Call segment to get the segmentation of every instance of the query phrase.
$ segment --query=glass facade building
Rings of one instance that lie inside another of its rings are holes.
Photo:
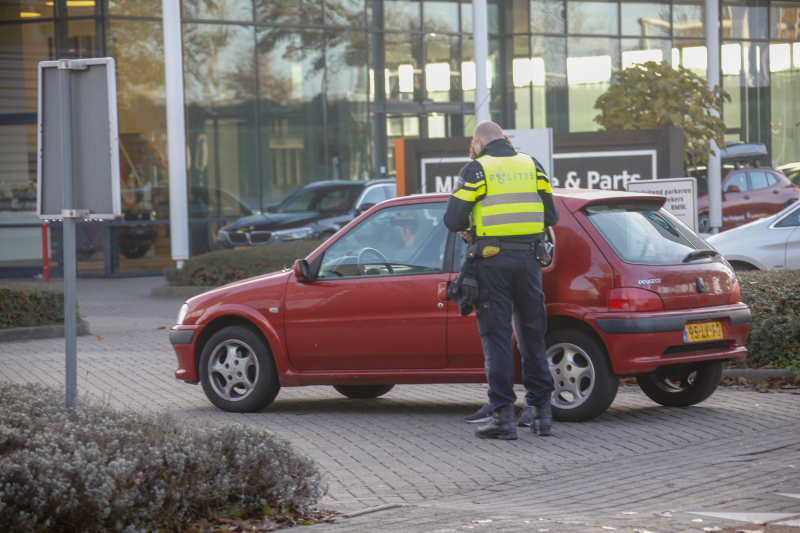
[[[466,1],[426,0],[182,0],[183,50],[191,253],[210,251],[218,227],[247,213],[264,210],[307,183],[323,180],[357,180],[390,177],[394,174],[394,140],[399,137],[432,138],[472,134],[476,67],[472,47],[472,5]],[[0,275],[33,275],[42,265],[42,229],[35,215],[37,62],[61,58],[115,57],[117,68],[123,220],[79,228],[79,275],[159,273],[170,262],[168,173],[161,0],[0,0]],[[706,76],[704,1],[489,0],[489,94],[492,119],[507,128],[551,127],[556,132],[596,131],[594,100],[608,88],[611,74],[634,63],[662,59]],[[774,166],[800,161],[800,1],[720,0],[721,80],[732,101],[723,108],[728,139],[765,143]],[[59,227],[49,227],[49,252],[58,260]]]

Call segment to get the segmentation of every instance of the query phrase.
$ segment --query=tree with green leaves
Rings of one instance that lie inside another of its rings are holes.
[[[637,64],[613,74],[611,88],[597,99],[594,108],[601,112],[594,120],[606,130],[652,129],[670,127],[683,127],[686,144],[686,163],[690,166],[706,164],[711,154],[710,141],[714,142],[719,149],[724,148],[725,125],[720,117],[710,114],[713,109],[719,114],[724,101],[730,102],[730,96],[720,87],[709,88],[706,81],[682,66],[676,70],[666,61],[656,62],[651,61],[641,64]]]

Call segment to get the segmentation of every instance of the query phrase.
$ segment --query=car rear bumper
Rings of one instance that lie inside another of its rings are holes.
[[[744,360],[748,354],[745,345],[749,331],[750,319],[750,309],[744,304],[734,304],[710,308],[686,309],[644,314],[607,313],[587,315],[585,320],[593,326],[604,342],[609,354],[614,371],[618,376],[651,372],[664,365],[712,360],[726,360],[735,361]],[[684,342],[684,327],[689,323],[713,322],[720,322],[723,330],[723,339],[704,342],[690,343]]]
[[[199,380],[197,373],[195,361],[196,345],[202,325],[177,325],[172,327],[169,333],[169,338],[177,357],[178,363],[178,367],[175,372],[176,379],[185,381],[194,382]]]

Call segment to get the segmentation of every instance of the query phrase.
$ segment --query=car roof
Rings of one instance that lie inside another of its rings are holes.
[[[577,211],[590,204],[606,202],[610,200],[645,200],[658,201],[662,206],[666,200],[665,196],[610,190],[553,188],[553,195],[561,198],[568,209],[573,212]],[[452,193],[425,193],[391,199],[386,201],[387,205],[429,202],[434,201],[447,201]]]

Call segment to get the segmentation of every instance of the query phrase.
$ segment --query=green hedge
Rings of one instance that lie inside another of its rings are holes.
[[[751,329],[747,344],[749,352],[747,364],[755,367],[768,366],[800,369],[800,270],[792,271],[758,271],[738,273],[743,301],[750,306],[752,314]]]
[[[2,282],[0,286],[0,329],[54,325],[64,325],[64,296],[63,291],[47,287],[38,287],[15,283]]]
[[[164,271],[168,284],[172,286],[206,286],[213,287],[286,268],[291,268],[296,259],[304,258],[320,245],[320,241],[313,240],[293,243],[260,246],[236,250],[215,251],[191,258],[184,263],[184,269],[170,267]]]

